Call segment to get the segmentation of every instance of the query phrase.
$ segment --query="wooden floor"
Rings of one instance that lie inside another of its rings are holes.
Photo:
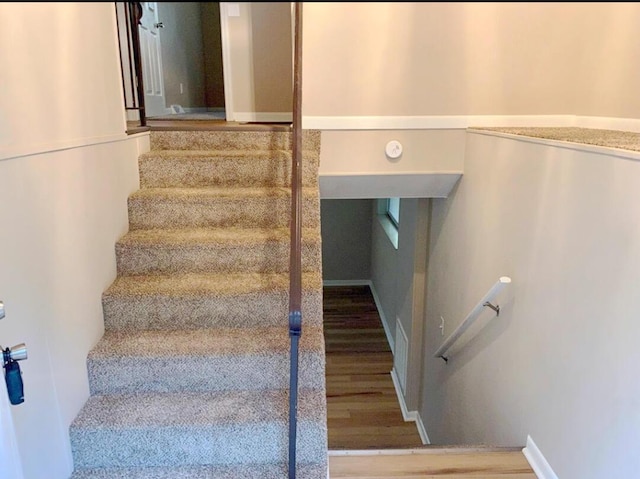
[[[327,364],[326,368],[328,415],[328,442],[330,450],[348,449],[353,450],[416,447],[423,446],[414,422],[404,422],[390,373],[393,366],[393,359],[375,303],[368,286],[343,287],[324,286],[324,322]]]
[[[127,122],[127,134],[133,134],[145,131],[209,131],[213,130],[218,131],[291,131],[291,125],[286,123],[260,123],[228,122],[224,120],[159,120],[147,119],[145,127],[139,126],[139,122],[133,121]]]
[[[329,454],[329,470],[331,479],[426,479],[430,478],[455,479],[537,479],[521,450],[510,451],[474,450],[440,448],[440,449],[423,449],[412,454],[408,454],[404,451],[371,455],[353,453],[338,456]]]

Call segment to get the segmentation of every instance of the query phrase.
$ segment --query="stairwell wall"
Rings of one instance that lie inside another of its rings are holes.
[[[448,199],[433,199],[425,333],[424,377],[420,415],[433,444],[488,444],[509,446],[524,445],[529,434],[559,478],[634,477],[640,469],[640,461],[633,445],[640,442],[638,407],[640,388],[637,377],[640,301],[637,291],[640,267],[640,165],[639,156],[622,157],[586,151],[572,147],[555,147],[520,139],[509,139],[469,132],[464,176]],[[482,314],[493,318],[482,331],[446,363],[432,355],[500,276],[511,276],[513,283],[494,301],[502,307],[498,318],[486,307]],[[445,336],[438,330],[441,315],[445,320]]]
[[[115,277],[115,242],[127,229],[127,196],[138,187],[137,156],[148,149],[148,135],[126,136],[114,6],[108,3],[5,3],[0,5],[0,60],[4,67],[3,90],[0,101],[0,216],[3,222],[0,249],[2,260],[0,271],[0,299],[5,303],[7,315],[0,323],[0,344],[5,347],[25,341],[30,357],[21,363],[25,390],[25,403],[0,409],[0,414],[11,414],[22,472],[15,479],[68,479],[72,468],[68,427],[88,396],[86,355],[103,333],[101,294]],[[0,394],[7,394],[2,383]]]

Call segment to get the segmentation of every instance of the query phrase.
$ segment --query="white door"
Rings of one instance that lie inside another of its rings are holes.
[[[160,42],[158,9],[157,2],[142,2],[142,16],[139,27],[140,46],[142,65],[142,75],[145,93],[145,108],[147,117],[164,115],[168,112],[166,108],[162,75],[162,66]]]
[[[11,479],[23,479],[23,474],[18,452],[13,423],[4,377],[2,376],[0,386],[0,474],[2,478]]]

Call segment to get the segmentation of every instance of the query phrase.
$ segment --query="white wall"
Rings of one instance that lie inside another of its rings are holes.
[[[640,31],[635,27],[640,19],[640,4],[600,3],[392,2],[311,2],[304,5],[303,113],[307,117],[461,115],[549,115],[578,114],[640,118],[640,104],[636,94],[640,64]]]
[[[640,304],[637,288],[640,281],[640,161],[478,134],[469,132],[464,176],[448,200],[433,200],[425,336],[424,386],[420,414],[433,444],[483,443],[510,446],[523,445],[530,434],[556,473],[562,479],[590,479],[636,477],[640,464],[634,445],[640,443],[639,384],[637,380]],[[431,356],[442,341],[438,327],[443,315],[447,337],[493,284],[503,275],[512,277],[513,283],[498,299],[502,313],[447,364]]]
[[[225,76],[229,75],[230,81],[225,83],[226,107],[232,106],[235,121],[291,121],[292,101],[292,73],[291,10],[289,2],[239,2],[239,16],[228,16],[229,8],[221,8],[222,22],[228,27],[222,31],[227,38],[222,47],[227,49],[228,56],[225,60]]]
[[[86,356],[103,331],[101,294],[115,276],[114,241],[127,230],[127,196],[138,187],[137,155],[148,148],[148,136],[126,137],[114,7],[111,3],[0,3],[0,60],[4,69],[0,111],[0,215],[2,219],[0,285],[0,298],[6,305],[7,317],[0,322],[0,341],[4,347],[25,341],[30,357],[21,363],[25,388],[25,403],[8,408],[12,417],[6,418],[7,408],[0,407],[3,425],[13,421],[24,479],[68,479],[72,469],[68,427],[88,396]]]
[[[4,224],[0,242],[3,259],[0,274],[0,297],[5,303],[7,316],[0,325],[0,338],[4,347],[23,342],[28,345],[29,359],[21,362],[25,391],[25,402],[11,409],[25,479],[68,478],[72,469],[68,431],[69,425],[88,397],[86,355],[103,333],[101,295],[115,277],[114,243],[128,229],[126,197],[137,188],[137,156],[144,148],[144,138],[0,161],[0,216]]]
[[[0,95],[0,158],[10,157],[90,142],[107,141],[120,138],[125,130],[119,57],[113,4],[101,3],[23,3],[0,3],[0,44],[5,45],[0,51],[0,63],[3,67],[2,95]]]

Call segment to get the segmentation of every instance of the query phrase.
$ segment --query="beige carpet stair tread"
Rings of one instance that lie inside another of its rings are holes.
[[[90,392],[94,395],[151,392],[202,392],[244,390],[262,390],[287,389],[289,382],[289,338],[286,318],[283,314],[282,327],[240,329],[214,328],[194,330],[156,331],[143,330],[124,333],[108,331],[89,354],[87,365],[89,376]],[[305,327],[300,341],[299,384],[301,388],[325,390],[324,372],[325,368],[324,341],[321,327]]]
[[[292,156],[290,151],[274,149],[272,150],[254,150],[250,151],[242,150],[154,150],[144,153],[139,156],[139,160],[158,159],[186,159],[195,161],[214,162],[219,160],[248,158],[257,160],[262,159],[287,161],[291,161]],[[319,154],[311,150],[303,151],[303,158],[308,161],[319,161]]]
[[[215,151],[162,150],[145,153],[139,157],[140,184],[142,188],[165,187],[258,187],[272,186],[289,187],[291,183],[292,160],[290,152],[281,150],[248,152],[244,151]],[[315,152],[304,152],[301,162],[303,186],[318,186],[319,153]]]
[[[207,273],[242,273],[246,272],[265,273],[284,273],[290,270],[290,232],[288,228],[256,228],[219,227],[203,228],[159,229],[161,228],[133,230],[121,238],[116,244],[116,256],[119,275],[130,275]],[[321,269],[321,238],[319,228],[302,228],[302,271],[317,271]]]
[[[118,244],[129,245],[157,245],[161,246],[177,244],[182,245],[210,245],[223,244],[227,245],[252,244],[260,244],[271,241],[282,242],[289,242],[291,231],[287,228],[253,228],[216,227],[212,228],[189,228],[170,230],[159,229],[135,230],[128,233],[118,240]],[[321,237],[317,228],[302,228],[302,238],[304,242],[319,242]]]
[[[75,471],[70,479],[287,479],[288,464],[284,462],[279,464],[262,464],[231,466],[208,466],[174,467],[121,468],[97,469],[80,469]],[[297,476],[301,479],[327,479],[326,465],[310,465],[304,464],[297,467]]]
[[[287,324],[279,328],[252,328],[249,332],[245,329],[222,328],[193,330],[158,331],[145,331],[127,332],[107,331],[99,342],[89,353],[90,360],[114,356],[132,358],[164,356],[168,359],[189,356],[195,356],[256,355],[277,352],[289,352],[290,344]],[[300,341],[300,351],[323,351],[323,333],[321,328],[306,327]]]
[[[268,391],[237,391],[190,393],[149,393],[114,395],[92,395],[70,426],[71,443],[76,465],[84,468],[108,467],[204,465],[226,465],[258,462],[271,464],[287,460],[288,390]],[[298,422],[298,457],[301,462],[322,464],[327,462],[326,442],[321,438],[326,432],[325,391],[301,389],[299,395]]]
[[[288,422],[288,390],[274,391],[242,391],[202,393],[169,393],[163,394],[149,393],[122,395],[97,395],[90,398],[71,425],[71,429],[90,428],[144,427],[151,425],[164,426],[197,425],[203,426],[212,424],[231,425],[239,421],[245,424],[257,423],[265,421],[279,421]],[[324,420],[323,408],[325,400],[323,391],[309,390],[301,390],[299,414],[302,420]]]
[[[282,273],[229,273],[225,274],[142,275],[118,277],[106,291],[104,296],[132,296],[161,295],[169,297],[198,296],[231,296],[257,292],[271,292],[289,290],[289,275]],[[307,290],[318,290],[322,288],[321,272],[303,272],[302,277],[302,289]]]
[[[135,200],[150,200],[161,199],[165,200],[190,201],[196,202],[210,199],[229,198],[261,198],[266,197],[283,198],[290,197],[290,189],[285,187],[260,187],[254,188],[244,187],[236,188],[214,187],[209,187],[205,188],[144,188],[137,191],[130,195],[130,199]],[[318,196],[318,189],[313,187],[302,187],[302,193],[303,197],[314,197]]]
[[[291,148],[293,136],[291,132],[265,131],[153,131],[150,136],[151,150],[196,150],[211,149],[232,150],[236,149],[251,150],[280,149],[286,150]],[[303,134],[302,143],[304,150],[320,150],[321,130],[304,130]]]

